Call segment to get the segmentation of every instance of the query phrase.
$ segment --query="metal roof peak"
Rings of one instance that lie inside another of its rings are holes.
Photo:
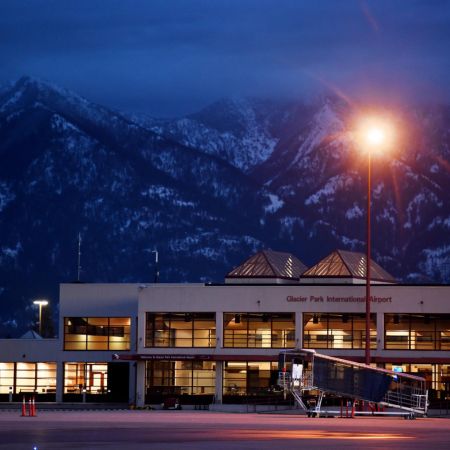
[[[306,266],[291,253],[275,251],[271,249],[264,249],[253,255],[226,275],[226,278],[271,278],[298,279],[303,271],[306,270]]]

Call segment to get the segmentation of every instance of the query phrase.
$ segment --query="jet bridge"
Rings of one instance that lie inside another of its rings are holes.
[[[319,415],[321,411],[322,400],[326,394],[349,399],[366,401],[370,403],[396,409],[407,412],[406,418],[415,418],[416,415],[423,416],[427,415],[428,399],[428,393],[424,378],[408,374],[395,372],[317,353],[313,350],[304,349],[282,351],[279,355],[279,385],[284,388],[285,394],[291,393],[301,408],[305,410],[308,415]],[[315,406],[311,408],[304,400],[305,394],[318,393]]]

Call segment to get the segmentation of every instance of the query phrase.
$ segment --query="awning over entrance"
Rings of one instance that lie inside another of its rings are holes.
[[[117,354],[113,354],[113,360],[128,361],[153,361],[157,360],[166,361],[177,361],[181,360],[190,361],[190,360],[205,361],[278,361],[279,352],[268,355],[228,354],[216,354],[212,355],[198,354],[125,354],[121,355]],[[379,356],[371,358],[374,363],[398,363],[400,360],[405,363],[424,364],[450,364],[450,358],[437,357],[419,358],[393,357]],[[336,357],[357,362],[364,362],[364,357],[353,357],[338,355],[332,355]]]

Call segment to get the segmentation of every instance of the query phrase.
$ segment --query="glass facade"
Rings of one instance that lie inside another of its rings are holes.
[[[53,394],[56,390],[56,363],[50,362],[13,362],[9,363],[0,363],[0,394],[5,394],[10,392],[10,388],[12,388],[11,393],[15,394],[28,393],[45,394],[49,393]]]
[[[365,313],[338,313],[302,312],[303,330],[302,342],[296,342],[296,329],[302,322],[295,324],[295,313],[227,312],[217,318],[215,313],[181,312],[147,312],[145,318],[145,347],[154,351],[147,351],[149,360],[145,361],[145,393],[147,403],[159,403],[168,397],[179,397],[188,404],[191,397],[214,400],[216,381],[216,362],[208,358],[232,359],[217,363],[222,368],[217,375],[218,381],[222,375],[224,403],[241,402],[247,397],[277,395],[277,362],[260,361],[276,357],[279,349],[301,347],[310,349],[359,350],[358,356],[363,355],[365,346]],[[388,369],[419,375],[426,379],[432,400],[450,399],[450,364],[447,359],[450,348],[450,314],[411,314],[388,313],[371,315],[371,349],[388,350],[377,354],[379,363]],[[86,401],[99,401],[99,395],[114,391],[115,386],[125,386],[124,401],[129,401],[128,385],[129,375],[133,373],[128,362],[113,361],[110,357],[117,350],[130,350],[131,317],[65,317],[64,322],[64,350],[98,350],[111,351],[108,358],[99,358],[93,353],[82,362],[65,362],[63,376],[64,381],[63,392],[65,401],[81,401],[81,394],[92,395],[93,399]],[[9,393],[15,395],[14,402],[27,393],[39,394],[41,401],[52,400],[56,394],[57,366],[55,362],[21,362],[21,351],[17,362],[0,362],[0,399],[7,401]],[[384,349],[377,337],[377,318],[383,318],[384,336]],[[407,357],[397,363],[385,363],[381,361],[396,361],[401,350],[411,350]],[[216,319],[223,319],[223,334],[216,336]],[[224,351],[190,350],[196,348],[215,349],[216,345],[228,349]],[[158,348],[176,348],[171,360],[171,351],[162,351]],[[250,349],[258,349],[263,356],[257,356]],[[85,362],[89,359],[96,361],[101,360],[110,362]],[[82,358],[64,357],[66,361]],[[342,356],[347,352],[330,352]],[[431,354],[426,351],[436,351],[442,353]]]
[[[429,315],[427,314],[384,314],[385,336],[385,349],[406,350],[450,350],[450,314]]]
[[[64,320],[64,350],[112,350],[123,351],[130,350],[130,327],[131,319],[128,317],[66,317]]]
[[[303,318],[304,323],[303,348],[324,349],[364,349],[366,336],[365,330],[366,326],[365,314],[304,313]],[[370,334],[371,348],[375,350],[377,345],[376,318],[376,314],[371,314]]]
[[[225,403],[228,397],[230,401],[233,397],[251,395],[268,395],[273,391],[277,383],[278,375],[278,366],[276,362],[229,361],[224,363],[223,376],[223,396]]]
[[[158,401],[165,396],[181,396],[206,395],[213,396],[215,392],[216,363],[212,361],[186,360],[178,360],[174,361],[146,361],[146,399],[148,402],[152,401]]]
[[[82,394],[84,389],[89,394],[107,394],[108,368],[107,363],[100,363],[68,362],[64,364],[64,394]]]
[[[396,370],[404,373],[408,373],[423,377],[427,382],[427,388],[436,392],[430,396],[445,399],[450,398],[450,364],[404,364],[400,363],[386,363],[385,368],[389,370]]]
[[[294,313],[224,313],[224,332],[223,347],[246,348],[286,348],[295,347],[295,317]]]
[[[145,347],[204,347],[208,348],[216,346],[216,332],[215,313],[146,313],[146,330]]]

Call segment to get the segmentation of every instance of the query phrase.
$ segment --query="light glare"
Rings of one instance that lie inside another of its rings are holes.
[[[368,142],[372,145],[378,145],[382,144],[385,138],[385,136],[383,130],[379,128],[373,128],[368,130],[367,137]]]
[[[392,146],[394,139],[393,127],[388,121],[381,117],[366,117],[359,120],[356,129],[357,144],[362,151],[366,150],[380,152],[380,153],[385,151]]]

